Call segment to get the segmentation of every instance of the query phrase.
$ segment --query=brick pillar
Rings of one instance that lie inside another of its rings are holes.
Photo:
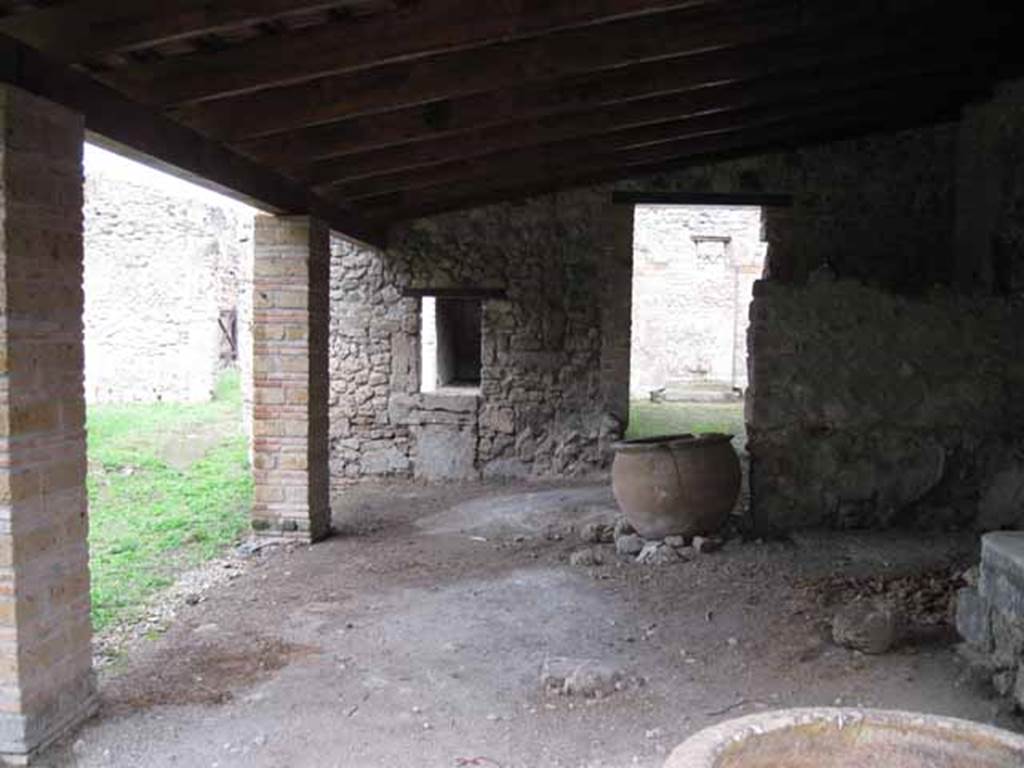
[[[254,480],[253,529],[261,534],[290,536],[315,541],[327,535],[330,524],[328,446],[328,358],[330,235],[327,225],[313,218],[257,216],[255,230],[253,342],[253,426]]]
[[[85,414],[83,372],[82,118],[74,113],[13,88],[0,86],[0,419],[0,752],[15,763],[90,715],[94,705],[87,537]]]

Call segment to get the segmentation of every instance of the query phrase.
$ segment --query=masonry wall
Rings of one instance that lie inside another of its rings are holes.
[[[751,341],[756,354],[751,366],[755,396],[749,401],[747,419],[753,425],[750,450],[756,458],[752,485],[757,519],[770,529],[817,525],[844,529],[897,525],[940,529],[973,526],[996,528],[1024,523],[1024,465],[1019,455],[1024,431],[1024,403],[1011,395],[1024,385],[1024,341],[1019,333],[1024,309],[999,298],[967,297],[941,288],[925,296],[907,297],[872,289],[855,280],[834,280],[825,272],[804,286],[759,282],[752,312]]]
[[[336,483],[381,476],[459,477],[492,476],[536,477],[584,474],[607,467],[610,443],[626,426],[630,369],[629,350],[633,246],[632,209],[611,204],[612,186],[599,186],[412,222],[392,234],[392,247],[382,253],[343,243],[336,245],[332,270],[332,476]],[[765,233],[769,246],[767,270],[774,280],[797,285],[824,263],[838,274],[888,291],[914,293],[951,278],[957,127],[941,126],[690,169],[620,184],[616,188],[720,192],[761,191],[793,193],[794,208],[766,212]],[[401,296],[409,288],[475,287],[505,289],[507,300],[485,301],[483,315],[483,383],[478,398],[447,399],[418,393],[418,300]],[[459,456],[448,465],[435,457]]]
[[[81,116],[8,86],[0,89],[0,290],[3,321],[0,328],[0,612],[0,752],[22,765],[27,755],[91,714],[96,704],[92,669],[87,527],[85,411],[82,370],[82,190],[81,171],[83,124]]]
[[[252,217],[227,208],[118,179],[97,175],[87,179],[85,194],[86,395],[90,402],[171,401],[193,402],[209,400],[228,353],[221,325],[223,312],[242,312],[238,325],[240,338],[246,326],[244,298],[251,279]]]
[[[753,519],[764,530],[805,526],[1006,527],[1024,523],[1024,410],[1015,400],[1024,370],[1019,334],[1024,221],[1024,154],[1018,150],[1024,130],[1024,98],[1010,85],[990,104],[971,107],[963,121],[670,172],[615,185],[618,190],[789,193],[793,206],[765,209],[766,267],[751,312],[748,423]],[[632,214],[611,203],[612,186],[599,186],[414,222],[396,233],[394,246],[384,254],[347,246],[336,252],[333,301],[332,468],[336,483],[383,475],[434,477],[429,456],[459,454],[453,474],[538,476],[586,473],[607,466],[609,441],[625,426],[629,376],[630,301],[633,249]],[[417,395],[417,305],[401,289],[467,285],[506,289],[509,299],[484,304],[484,384],[478,397],[456,402]]]
[[[747,384],[746,335],[753,282],[762,275],[766,247],[762,240],[762,213],[759,207],[642,205],[635,209],[632,293],[633,305],[630,397],[647,398],[652,391],[708,387],[744,390]]]
[[[585,474],[605,464],[607,443],[621,432],[622,409],[606,398],[602,388],[602,360],[606,350],[601,297],[613,240],[608,229],[590,226],[599,219],[601,200],[587,194],[555,199],[550,198],[415,222],[393,233],[391,249],[383,253],[337,240],[332,265],[332,474],[337,483],[369,476],[415,476],[427,479],[464,479],[481,476],[517,477]],[[481,386],[478,395],[419,393],[419,299],[402,297],[403,290],[456,288],[503,289],[506,298],[483,301]]]

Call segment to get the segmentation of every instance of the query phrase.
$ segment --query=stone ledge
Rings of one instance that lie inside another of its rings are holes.
[[[981,677],[989,680],[999,696],[1014,696],[1018,706],[1024,707],[1024,594],[1024,532],[996,532],[987,534],[982,539],[982,558],[977,589],[970,587],[958,591],[956,610],[956,629],[966,642],[960,651]]]
[[[982,537],[982,554],[978,592],[993,608],[1010,615],[1024,617],[1024,532],[993,532]]]

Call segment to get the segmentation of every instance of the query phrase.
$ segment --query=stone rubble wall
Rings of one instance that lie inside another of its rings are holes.
[[[252,216],[231,209],[99,174],[86,180],[85,193],[86,394],[89,402],[205,401],[212,395],[222,364],[221,310],[238,311],[239,345],[249,324],[245,316],[246,298],[251,280]],[[239,360],[244,360],[247,347],[239,350]]]
[[[1024,707],[1024,532],[997,532],[986,534],[982,540],[981,563],[976,573],[970,576],[968,586],[958,591],[956,602],[956,627],[964,642],[959,649],[971,668],[981,679],[991,683],[999,695],[1012,699],[1018,707]]]
[[[612,203],[612,185],[601,185],[419,220],[397,228],[386,251],[375,251],[338,239],[332,262],[331,398],[332,478],[336,485],[374,477],[436,477],[443,464],[428,457],[451,449],[464,458],[452,463],[450,478],[573,476],[608,467],[610,442],[623,432],[628,415],[634,230],[632,208]],[[951,241],[957,128],[946,125],[691,168],[615,184],[616,189],[728,193],[759,191],[792,193],[793,208],[764,210],[764,238],[769,244],[766,273],[779,282],[798,284],[824,262],[843,275],[891,292],[916,289],[952,275],[952,256],[941,257]],[[419,394],[418,299],[402,297],[403,288],[497,288],[507,291],[507,300],[484,301],[482,383],[474,421],[471,406],[460,402],[456,414]]]
[[[747,317],[753,282],[762,274],[766,246],[762,241],[762,215],[759,207],[641,205],[635,209],[631,379],[630,394],[633,399],[647,398],[653,390],[696,384],[715,384],[727,389],[746,389],[746,346]]]
[[[606,338],[602,331],[602,263],[611,253],[609,232],[590,227],[601,211],[590,195],[540,199],[518,206],[497,206],[477,215],[457,214],[414,222],[395,232],[386,253],[336,240],[332,269],[332,473],[337,483],[369,476],[413,476],[429,479],[565,476],[584,474],[607,464],[607,442],[622,431],[614,405],[605,401],[601,374]],[[478,394],[419,393],[419,299],[402,297],[403,289],[439,289],[458,287],[504,289],[507,298],[483,301],[481,386]]]
[[[764,530],[810,526],[869,527],[895,525],[990,528],[1019,525],[1024,501],[1024,415],[1014,396],[1024,377],[1016,270],[1024,260],[1015,244],[1024,226],[1017,201],[1024,160],[1013,137],[1024,133],[1024,112],[1012,87],[990,104],[971,108],[964,122],[870,136],[684,169],[425,219],[401,226],[385,253],[350,246],[336,254],[332,296],[332,467],[335,483],[371,476],[548,476],[580,474],[608,466],[608,442],[624,428],[629,396],[631,292],[634,238],[631,208],[612,204],[612,190],[790,194],[792,206],[764,208],[763,235],[769,251],[751,316],[748,403],[753,519]],[[485,302],[483,384],[477,399],[449,409],[418,394],[417,300],[402,298],[402,288],[504,288],[508,300]],[[989,150],[1003,152],[995,185],[984,180],[993,160],[977,157]],[[449,470],[427,458],[450,448],[462,456]],[[976,194],[992,202],[997,210],[964,201]]]
[[[904,297],[874,289],[852,280],[835,280],[826,273],[813,277],[807,286],[789,286],[766,280],[757,284],[749,339],[756,354],[750,364],[754,397],[748,400],[749,450],[756,459],[752,482],[756,516],[768,527],[822,526],[840,528],[865,528],[900,524],[942,528],[974,525],[992,529],[1024,523],[1024,464],[1013,458],[1015,436],[1024,426],[1024,405],[1007,397],[1024,385],[1024,341],[1018,331],[1024,321],[1024,309],[995,298],[970,298],[939,289],[924,297]]]

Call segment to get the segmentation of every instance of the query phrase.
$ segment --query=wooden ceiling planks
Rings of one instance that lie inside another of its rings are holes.
[[[967,10],[939,0],[609,0],[554,3],[535,0],[287,0],[165,0],[153,4],[128,0],[0,0],[1,75],[9,82],[40,91],[85,113],[93,129],[123,144],[283,210],[319,206],[338,225],[377,238],[382,222],[597,178],[756,149],[942,116],[1005,76],[1024,72],[1013,43],[1024,22],[1000,3],[979,2]]]

